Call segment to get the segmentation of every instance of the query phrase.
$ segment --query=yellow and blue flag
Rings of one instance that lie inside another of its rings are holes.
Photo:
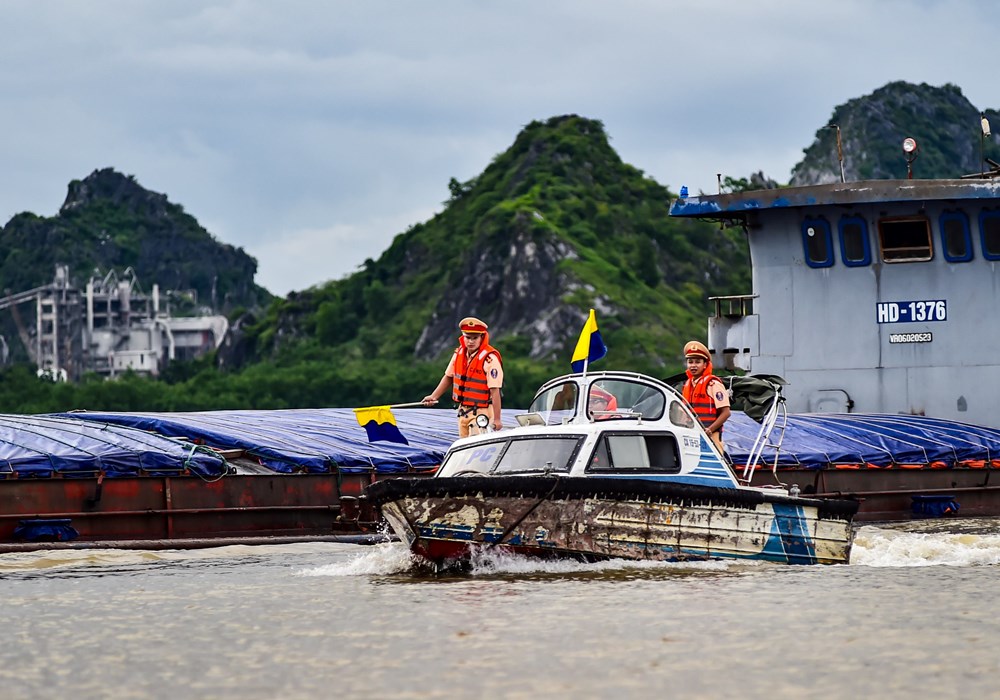
[[[583,328],[572,358],[571,365],[574,372],[585,372],[588,365],[604,357],[607,353],[607,348],[602,338],[598,328],[594,309],[590,309],[589,316]]]
[[[389,406],[377,406],[373,407],[359,408],[354,409],[359,425],[365,428],[370,442],[385,441],[408,444],[407,440],[398,429],[395,418]]]

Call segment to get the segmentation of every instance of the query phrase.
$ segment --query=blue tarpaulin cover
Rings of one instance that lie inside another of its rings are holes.
[[[334,470],[391,473],[434,469],[457,435],[455,412],[449,409],[394,409],[397,424],[410,445],[369,441],[365,429],[358,424],[352,408],[338,409],[246,410],[170,413],[81,412],[30,416],[0,415],[0,476],[45,477],[58,473],[63,476],[168,474],[187,469],[203,476],[221,475],[227,467],[223,458],[206,450],[194,449],[193,442],[220,449],[242,449],[272,471],[324,473]],[[829,468],[846,465],[886,468],[902,465],[937,467],[958,465],[985,466],[1000,458],[1000,430],[918,416],[871,414],[790,414],[778,461],[779,467]],[[735,411],[725,427],[725,443],[734,463],[741,466],[747,460],[760,424]],[[519,409],[504,410],[504,425],[514,426]],[[764,449],[763,460],[768,466],[774,462],[774,448]]]
[[[801,467],[815,469],[849,465],[861,467],[891,468],[903,465],[919,465],[929,467],[988,466],[991,460],[1000,459],[1000,430],[958,422],[921,416],[889,414],[789,414],[778,460],[778,467]],[[760,425],[740,412],[734,412],[723,430],[726,448],[736,465],[746,464]],[[767,447],[763,453],[763,463],[774,464],[776,449]],[[778,439],[777,433],[772,433],[772,442]]]
[[[80,420],[72,417],[0,414],[0,477],[48,477],[58,474],[65,477],[92,476],[101,473],[114,477],[144,474],[170,474],[187,470],[208,477],[223,474],[226,462],[217,455],[207,453],[175,440],[131,428]]]
[[[365,428],[359,425],[354,410],[349,408],[329,408],[325,409],[235,410],[176,413],[119,413],[85,412],[66,414],[78,419],[139,428],[172,437],[183,437],[221,449],[242,449],[276,472],[291,473],[296,472],[325,473],[338,469],[346,472],[375,471],[379,473],[398,473],[436,468],[453,441],[457,438],[456,411],[449,409],[393,409],[397,426],[409,443],[370,442]],[[523,411],[503,411],[506,425],[516,425],[515,415]]]

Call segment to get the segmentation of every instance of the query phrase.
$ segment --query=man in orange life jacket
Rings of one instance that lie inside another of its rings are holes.
[[[683,387],[683,397],[691,407],[708,434],[720,451],[724,451],[722,436],[723,425],[731,413],[728,395],[723,382],[712,374],[711,356],[706,346],[698,341],[689,341],[684,348],[688,378]]]
[[[421,401],[425,405],[433,405],[446,390],[450,383],[453,388],[452,397],[458,407],[459,438],[478,433],[476,422],[478,416],[485,415],[489,418],[490,426],[495,430],[502,429],[501,406],[501,390],[503,382],[502,360],[499,352],[489,344],[488,325],[474,317],[466,317],[458,324],[462,334],[459,339],[459,346],[452,355],[448,367],[436,388]]]

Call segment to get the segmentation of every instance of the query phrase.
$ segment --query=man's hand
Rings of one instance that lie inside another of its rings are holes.
[[[431,406],[438,403],[438,399],[434,399],[432,395],[426,395],[420,402],[425,406]]]

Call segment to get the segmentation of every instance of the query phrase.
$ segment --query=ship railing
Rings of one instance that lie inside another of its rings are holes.
[[[757,293],[747,295],[738,295],[709,297],[709,301],[714,303],[714,318],[731,317],[744,317],[753,314],[753,300],[758,297]]]

